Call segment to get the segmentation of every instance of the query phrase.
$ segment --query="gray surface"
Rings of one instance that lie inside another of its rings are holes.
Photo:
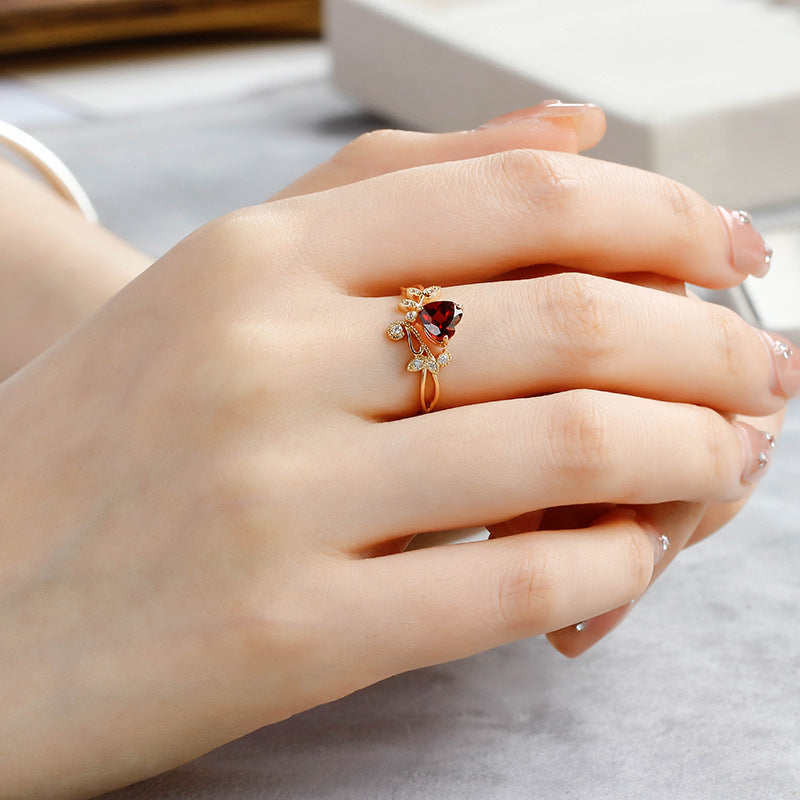
[[[800,797],[800,638],[797,633],[800,555],[800,405],[794,402],[769,475],[748,507],[725,531],[683,555],[614,635],[576,662],[565,661],[540,639],[519,643],[459,662],[401,676],[255,733],[165,775],[107,795],[108,800],[210,800],[324,798],[329,800],[547,798],[720,800]],[[224,211],[263,199],[359,132],[377,124],[325,84],[314,83],[225,106],[123,121],[88,123],[38,132],[76,169],[107,224],[156,255],[198,225]]]

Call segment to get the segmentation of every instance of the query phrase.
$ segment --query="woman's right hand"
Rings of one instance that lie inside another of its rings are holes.
[[[567,274],[515,281],[496,281],[509,270],[544,263],[619,275],[646,266],[675,279],[729,286],[742,278],[720,213],[697,196],[656,175],[573,156],[515,150],[497,155],[423,167],[237,212],[191,235],[112,299],[80,329],[0,386],[2,561],[0,568],[0,776],[7,797],[81,797],[155,774],[264,725],[391,675],[564,626],[620,606],[642,594],[659,554],[659,508],[646,518],[620,510],[579,532],[530,532],[486,542],[401,553],[408,538],[421,531],[493,523],[549,506],[605,502],[643,506],[673,500],[732,501],[744,496],[756,475],[763,434],[709,409],[767,415],[786,403],[772,376],[800,365],[776,361],[759,333],[722,308],[593,275]],[[441,410],[419,417],[417,376],[406,373],[407,350],[384,334],[397,313],[397,288],[421,282],[448,286],[442,297],[462,303],[466,313],[451,347],[455,359],[442,373]]]

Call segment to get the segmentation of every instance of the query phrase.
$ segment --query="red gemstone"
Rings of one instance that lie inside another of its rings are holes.
[[[441,345],[445,336],[452,338],[454,334],[456,325],[460,322],[463,312],[461,306],[451,301],[434,301],[424,305],[420,311],[418,317],[427,335]]]

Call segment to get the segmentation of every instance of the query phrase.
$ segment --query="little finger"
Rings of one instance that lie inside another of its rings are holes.
[[[360,638],[354,644],[354,657],[372,660],[377,678],[419,667],[460,658],[513,640],[533,636],[598,614],[627,603],[640,595],[649,582],[654,565],[664,552],[657,524],[628,511],[618,509],[582,531],[530,533],[481,542],[434,547],[351,563],[354,608],[358,607]],[[386,619],[395,619],[395,625],[387,626]]]
[[[702,504],[677,502],[665,504],[655,508],[639,509],[639,513],[647,515],[657,515],[660,521],[660,530],[666,538],[662,541],[665,546],[664,556],[654,569],[648,588],[664,571],[686,545],[704,513],[706,506]],[[639,598],[633,600],[601,615],[590,618],[554,631],[547,634],[548,641],[557,651],[570,658],[578,657],[596,644],[622,622],[632,610]]]

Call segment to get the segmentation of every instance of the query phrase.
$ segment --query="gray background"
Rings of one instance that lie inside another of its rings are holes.
[[[586,798],[616,800],[623,798],[800,798],[800,709],[798,620],[800,551],[800,405],[794,402],[771,469],[753,500],[732,524],[709,541],[684,553],[614,634],[575,662],[560,657],[541,639],[517,643],[455,663],[403,675],[247,736],[169,773],[105,796],[114,800],[322,798],[348,800],[432,798]],[[362,112],[323,79],[216,106],[108,120],[71,121],[33,130],[73,167],[108,226],[156,257],[203,222],[231,209],[263,200],[362,131],[385,123]]]

